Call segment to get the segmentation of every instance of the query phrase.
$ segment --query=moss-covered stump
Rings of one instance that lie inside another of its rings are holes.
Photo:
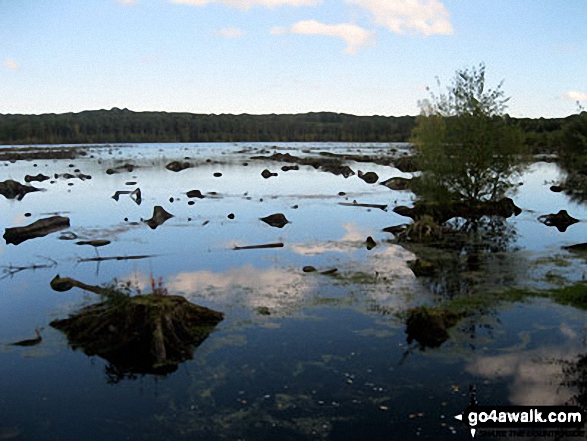
[[[181,296],[152,294],[131,296],[121,294],[117,296],[111,296],[104,302],[89,306],[66,319],[50,322],[51,326],[65,333],[71,346],[75,349],[80,349],[89,356],[97,355],[105,359],[121,373],[132,374],[165,374],[175,371],[181,362],[191,359],[195,350],[206,338],[223,318],[222,313],[191,303]]]

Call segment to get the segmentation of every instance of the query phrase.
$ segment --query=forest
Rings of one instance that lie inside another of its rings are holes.
[[[359,116],[327,112],[296,114],[284,114],[254,115],[170,113],[166,112],[136,112],[126,109],[114,108],[110,110],[85,111],[76,113],[29,115],[17,114],[0,114],[0,144],[53,144],[151,142],[330,142],[404,142],[409,140],[411,132],[416,124],[416,116]],[[525,135],[526,144],[536,153],[558,150],[565,143],[565,129],[583,115],[576,114],[565,118],[538,119],[505,117],[507,124],[518,127]]]

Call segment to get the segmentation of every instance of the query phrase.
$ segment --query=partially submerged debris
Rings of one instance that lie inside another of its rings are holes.
[[[336,268],[332,268],[332,269],[321,271],[320,274],[325,275],[332,275],[336,273],[337,273],[338,269]]]
[[[6,228],[5,232],[3,236],[7,244],[12,244],[17,245],[27,240],[35,238],[42,237],[54,232],[69,228],[70,224],[69,218],[61,216],[54,216],[38,220],[27,226],[19,227]]]
[[[285,154],[277,152],[270,156],[255,156],[250,159],[270,160],[289,163],[294,163],[302,165],[308,165],[326,172],[332,173],[336,175],[342,175],[346,178],[355,174],[353,170],[341,161],[347,157],[341,156],[341,157],[332,154],[328,155],[322,155],[322,157],[305,157],[303,158],[294,156],[288,153]],[[294,169],[290,167],[289,170]]]
[[[554,226],[561,232],[565,232],[568,227],[573,224],[579,222],[579,220],[574,218],[568,214],[567,210],[560,210],[558,213],[539,216],[538,220],[548,226]]]
[[[520,214],[522,210],[516,206],[512,199],[507,197],[496,201],[445,201],[441,203],[421,201],[416,201],[413,208],[402,206],[397,206],[392,210],[397,214],[411,218],[415,220],[419,219],[426,215],[432,217],[436,223],[443,223],[453,218],[458,217],[466,219],[478,219],[484,216],[490,216],[509,217]]]
[[[126,194],[130,195],[130,197],[137,205],[141,205],[142,201],[142,194],[140,188],[136,188],[136,189],[131,191],[127,190],[117,191],[115,193],[112,197],[114,200],[119,201],[120,195],[126,195]]]
[[[371,172],[363,173],[360,169],[357,173],[359,178],[369,184],[373,184],[377,182],[379,178],[379,177],[376,172]]]
[[[583,252],[587,252],[587,243],[578,243],[580,244],[576,244],[568,246],[563,246],[562,248],[570,251]]]
[[[424,215],[422,217],[407,226],[401,231],[395,233],[399,241],[408,241],[421,243],[422,242],[426,242],[434,240],[439,240],[443,238],[445,232],[444,228],[436,223],[432,216]]]
[[[374,248],[377,244],[374,239],[370,236],[368,236],[365,243],[368,250],[370,250]]]
[[[99,257],[99,255],[97,249],[100,247],[105,246],[110,244],[111,242],[110,240],[100,239],[96,239],[94,240],[85,240],[76,242],[77,245],[89,245],[93,247],[94,247],[97,256]]]
[[[402,172],[410,173],[418,171],[420,169],[417,158],[416,156],[407,155],[399,158],[394,161],[394,166]]]
[[[255,245],[243,246],[234,246],[233,250],[243,250],[258,249],[275,248],[279,248],[284,247],[284,243],[270,243],[268,244]]]
[[[122,171],[133,172],[136,166],[132,164],[128,163],[125,163],[124,165],[114,168],[110,168],[106,170],[106,173],[110,175],[121,172]]]
[[[79,258],[76,262],[96,262],[116,260],[116,261],[133,260],[137,260],[151,258],[156,256],[154,255],[131,255],[129,256],[116,256],[100,257],[100,256],[89,258]]]
[[[40,344],[42,340],[42,337],[40,333],[41,328],[36,328],[35,330],[36,336],[36,338],[19,341],[12,343],[11,344],[11,345],[16,346],[20,346],[24,347],[33,346]]]
[[[405,231],[408,226],[407,224],[400,224],[402,225],[397,225],[384,228],[381,230],[384,232],[390,233],[395,235],[396,236],[404,231]]]
[[[317,271],[315,267],[311,266],[304,266],[302,269],[303,272],[306,273],[313,272]]]
[[[144,221],[151,229],[155,229],[162,224],[167,220],[173,217],[173,215],[167,212],[163,207],[159,206],[154,206],[153,214],[151,218]]]
[[[80,349],[89,356],[97,355],[108,361],[113,369],[120,374],[118,379],[124,378],[126,374],[165,374],[175,371],[180,363],[192,358],[195,350],[207,337],[214,328],[223,318],[223,313],[190,303],[184,297],[167,294],[160,281],[158,288],[153,280],[153,293],[133,296],[111,287],[91,287],[95,293],[105,297],[105,301],[85,308],[66,319],[50,322],[51,326],[65,333],[71,346],[75,349]],[[58,277],[51,282],[52,288],[63,291],[75,286],[86,290],[88,286],[74,279]]]
[[[270,178],[271,177],[278,176],[278,174],[277,173],[273,173],[268,170],[269,169],[264,169],[261,173],[262,177],[266,179]]]
[[[100,286],[88,285],[84,283],[71,278],[63,278],[57,275],[51,280],[50,285],[52,289],[59,292],[63,292],[68,291],[74,287],[77,287],[83,290],[91,292],[105,297],[109,297],[111,295],[110,291]]]
[[[399,177],[394,177],[381,182],[380,184],[392,190],[400,191],[405,190],[409,190],[412,183],[412,179],[410,179]]]
[[[203,199],[205,196],[200,192],[202,191],[195,189],[197,190],[191,190],[186,193],[186,196],[189,198],[196,198]]]
[[[289,222],[285,216],[281,213],[276,213],[259,219],[271,226],[279,228],[283,228]]]
[[[380,204],[376,204],[360,203],[353,201],[352,203],[340,202],[339,205],[346,206],[353,206],[358,207],[373,208],[380,209],[384,211],[387,211],[387,205]]]
[[[27,174],[24,178],[25,182],[29,183],[34,181],[41,182],[42,182],[51,178],[50,177],[39,173],[39,174],[32,176],[34,175],[29,175]]]
[[[164,167],[167,169],[174,172],[178,172],[188,168],[192,165],[188,162],[173,161],[168,164]]]
[[[51,268],[57,265],[57,263],[54,259],[46,258],[51,263],[45,264],[35,264],[23,266],[19,266],[9,265],[2,268],[2,273],[4,274],[0,279],[0,280],[5,278],[10,277],[22,271],[31,270]]]
[[[0,183],[0,194],[1,194],[8,199],[13,199],[22,200],[25,195],[31,192],[41,191],[41,189],[31,186],[23,185],[16,181],[10,179]]]

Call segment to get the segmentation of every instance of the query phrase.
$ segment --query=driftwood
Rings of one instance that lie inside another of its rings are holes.
[[[346,206],[353,206],[358,207],[373,208],[380,209],[384,211],[387,211],[387,205],[379,204],[371,204],[363,203],[351,202],[353,203],[340,202],[339,205]]]
[[[236,246],[232,249],[237,250],[244,250],[257,249],[276,248],[280,248],[284,246],[284,244],[282,243],[271,243],[269,244],[256,245],[242,246]]]
[[[2,271],[4,274],[0,279],[1,280],[8,277],[12,276],[22,271],[31,270],[51,268],[57,265],[57,263],[55,260],[47,258],[51,263],[47,264],[36,264],[24,266],[16,266],[10,265],[3,267]]]
[[[69,228],[70,224],[69,218],[61,216],[53,216],[48,218],[40,219],[29,225],[21,227],[6,228],[5,232],[3,236],[7,244],[12,244],[17,245],[27,240],[35,238],[42,237],[54,232]]]
[[[71,278],[63,278],[58,275],[51,280],[50,285],[52,289],[59,292],[63,292],[68,291],[73,287],[77,287],[83,290],[91,292],[106,297],[111,297],[112,295],[111,291],[99,286],[89,285]]]
[[[116,261],[133,260],[137,260],[155,257],[155,255],[132,255],[130,256],[116,256],[100,257],[100,256],[89,258],[81,258],[76,261],[81,262],[96,262],[116,260]]]

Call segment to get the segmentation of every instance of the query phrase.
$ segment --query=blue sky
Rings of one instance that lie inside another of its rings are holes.
[[[507,112],[518,117],[561,117],[577,112],[577,99],[587,108],[587,4],[586,0],[289,0],[0,0],[0,113],[59,113],[117,107],[140,111],[178,111],[200,113],[297,113],[313,111],[330,111],[366,115],[416,115],[419,111],[417,101],[427,97],[426,86],[435,86],[437,77],[447,86],[456,70],[486,63],[488,85],[494,87],[503,79],[505,93],[512,97]]]

